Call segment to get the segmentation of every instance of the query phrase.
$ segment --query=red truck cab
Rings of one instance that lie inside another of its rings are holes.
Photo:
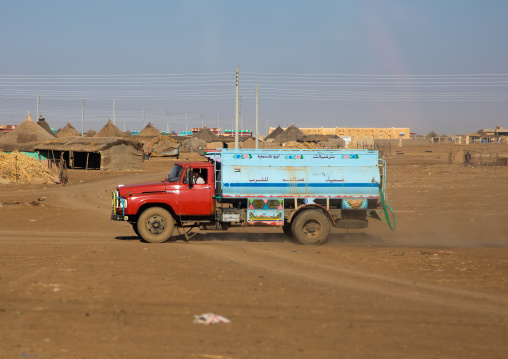
[[[159,182],[145,183],[130,185],[120,185],[115,192],[113,200],[115,209],[111,219],[127,221],[133,225],[133,229],[139,235],[141,231],[145,236],[153,233],[154,241],[165,236],[165,232],[170,232],[166,239],[170,236],[175,224],[180,226],[186,221],[213,219],[215,215],[215,187],[214,166],[211,162],[180,162],[176,163],[167,178]],[[194,183],[193,173],[198,173],[205,183]],[[160,236],[162,231],[164,235]]]

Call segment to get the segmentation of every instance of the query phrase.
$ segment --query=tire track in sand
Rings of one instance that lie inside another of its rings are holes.
[[[288,253],[287,248],[275,247],[267,250],[266,245],[261,248],[254,245],[246,250],[244,246],[234,247],[235,243],[219,243],[216,242],[202,245],[190,245],[188,249],[202,255],[211,255],[222,261],[234,261],[253,268],[261,268],[276,275],[321,283],[337,288],[377,294],[406,301],[425,303],[456,310],[500,316],[508,317],[508,300],[506,296],[491,294],[426,282],[415,279],[388,275],[360,269],[352,266],[334,262],[329,259],[318,261],[305,254],[295,257],[293,253]]]

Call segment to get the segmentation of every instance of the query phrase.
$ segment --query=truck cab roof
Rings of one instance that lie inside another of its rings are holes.
[[[213,167],[213,164],[207,161],[178,161],[180,162],[176,162],[175,165],[179,165],[183,167],[197,167],[195,166],[202,167],[206,167],[208,166]]]

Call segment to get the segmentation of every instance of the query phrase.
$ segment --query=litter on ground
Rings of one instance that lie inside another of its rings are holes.
[[[207,325],[211,324],[226,323],[230,323],[230,320],[222,316],[211,313],[204,313],[206,314],[196,315],[194,317],[194,323],[206,324]]]

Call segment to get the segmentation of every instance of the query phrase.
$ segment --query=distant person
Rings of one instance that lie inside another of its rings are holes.
[[[205,182],[204,180],[199,173],[200,172],[195,171],[194,170],[193,175],[194,184],[205,184]]]
[[[466,166],[471,165],[471,157],[472,157],[470,153],[468,152],[466,152],[464,158],[464,163]]]

